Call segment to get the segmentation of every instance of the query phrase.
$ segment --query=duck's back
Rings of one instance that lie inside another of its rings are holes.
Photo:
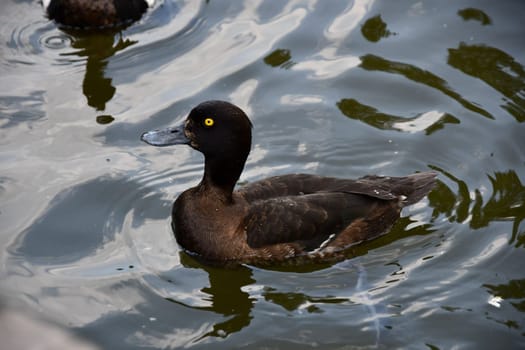
[[[308,174],[293,174],[276,176],[255,182],[240,188],[237,192],[250,202],[285,196],[293,196],[316,193],[337,192],[360,194],[379,199],[387,200],[402,199],[405,205],[410,205],[418,201],[422,198],[431,190],[435,183],[436,174],[433,172],[423,172],[403,177],[386,177],[369,175],[356,180],[330,177],[325,177]]]
[[[148,9],[148,3],[144,0],[50,0],[47,9],[48,17],[63,25],[77,28],[100,28],[111,27],[125,24],[140,19],[143,14]]]

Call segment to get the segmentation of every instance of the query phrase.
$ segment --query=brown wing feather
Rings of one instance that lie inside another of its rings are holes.
[[[377,235],[394,222],[398,215],[401,207],[418,201],[431,190],[435,183],[435,172],[425,172],[402,177],[390,177],[368,176],[355,180],[342,179],[303,174],[296,174],[272,177],[243,187],[237,192],[251,205],[243,223],[247,236],[248,243],[253,249],[275,244],[293,242],[300,243],[306,251],[315,249],[332,234],[338,235],[353,222],[359,219],[374,217],[373,210],[382,216],[386,213],[390,214],[377,219],[378,223],[370,222],[364,224],[371,229],[359,233],[349,232],[336,239],[354,240],[365,239],[364,235]],[[372,232],[375,225],[380,232]]]
[[[366,216],[371,211],[378,200],[366,196],[344,193],[322,193],[291,197],[287,196],[254,202],[245,218],[243,223],[247,233],[247,242],[253,248],[258,248],[274,244],[292,242],[299,242],[303,245],[305,250],[315,249],[332,234],[338,234],[355,219]]]

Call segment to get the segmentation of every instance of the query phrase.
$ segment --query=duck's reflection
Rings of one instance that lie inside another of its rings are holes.
[[[86,68],[82,86],[83,93],[87,100],[87,104],[99,111],[104,111],[108,102],[112,99],[116,92],[116,88],[112,82],[112,78],[107,75],[106,69],[110,58],[118,52],[137,43],[138,42],[123,38],[122,33],[118,32],[107,31],[91,32],[70,31],[68,32],[72,37],[72,48],[76,49],[75,52],[64,54],[70,56],[87,57]],[[112,119],[104,118],[99,118],[96,120],[102,123],[106,123]]]
[[[209,279],[209,286],[200,290],[210,296],[211,306],[201,307],[196,308],[212,311],[222,315],[227,318],[225,321],[214,324],[213,329],[200,337],[200,339],[211,336],[216,337],[225,337],[232,333],[238,332],[249,325],[253,316],[250,314],[256,299],[247,292],[243,291],[243,287],[253,284],[255,281],[252,276],[252,270],[245,266],[239,266],[232,268],[210,267],[200,263],[185,253],[181,251],[180,260],[182,265],[189,268],[198,268],[203,269],[208,273]]]
[[[197,341],[210,336],[215,337],[226,337],[231,334],[238,332],[249,325],[253,317],[252,310],[257,298],[246,291],[246,287],[255,284],[252,269],[243,265],[223,267],[212,267],[202,264],[182,251],[180,257],[181,264],[188,268],[204,269],[208,274],[209,286],[202,288],[201,291],[210,296],[211,306],[205,306],[191,307],[198,309],[211,311],[222,315],[227,318],[225,321],[214,324],[212,330],[202,335]],[[337,303],[349,301],[347,299],[335,298],[314,298],[302,293],[281,293],[270,287],[266,287],[260,292],[265,300],[280,306],[289,311],[297,310],[304,307],[307,312],[320,312],[320,308],[315,303]],[[178,304],[183,304],[174,300],[170,300]]]
[[[434,170],[439,171],[446,177],[457,184],[457,194],[444,183],[439,180],[436,187],[428,196],[429,204],[433,209],[432,215],[434,220],[441,215],[445,215],[449,222],[456,222],[461,223],[468,222],[471,228],[476,229],[487,227],[490,223],[498,221],[512,221],[512,235],[509,242],[517,247],[525,247],[525,234],[519,230],[521,224],[525,219],[525,187],[514,170],[509,170],[505,172],[497,172],[488,176],[492,186],[492,193],[490,197],[485,203],[480,189],[469,189],[468,184],[454,175],[435,166],[431,166]],[[470,194],[474,193],[473,199]]]
[[[186,268],[201,269],[207,272],[210,285],[199,290],[209,296],[210,306],[192,306],[176,300],[167,299],[177,304],[193,309],[210,311],[224,316],[227,320],[215,323],[211,330],[199,336],[194,342],[198,342],[208,337],[218,337],[225,338],[249,326],[253,317],[252,310],[256,302],[268,302],[279,306],[288,312],[304,314],[314,314],[323,313],[328,305],[363,303],[374,322],[373,333],[377,337],[380,331],[379,319],[383,316],[377,314],[375,302],[369,298],[367,278],[363,268],[359,269],[354,262],[338,264],[335,268],[348,270],[357,273],[355,287],[349,289],[349,296],[319,295],[315,296],[300,292],[292,291],[282,291],[267,285],[262,287],[257,285],[253,275],[253,270],[247,266],[237,266],[236,268],[212,267],[202,264],[182,251],[180,257],[181,264]],[[312,271],[312,267],[299,266],[295,272]]]
[[[286,293],[280,292],[273,288],[267,288],[264,294],[265,300],[281,306],[287,311],[304,310],[309,313],[321,313],[323,312],[321,308],[318,304],[340,304],[349,302],[349,298],[327,297],[314,297],[303,293],[289,292]]]

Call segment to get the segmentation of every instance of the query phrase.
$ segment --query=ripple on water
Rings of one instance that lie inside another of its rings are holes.
[[[339,7],[319,1],[303,2],[207,2],[164,0],[119,36],[87,40],[62,31],[46,20],[35,1],[10,1],[0,15],[1,67],[7,72],[0,107],[8,117],[0,121],[5,172],[0,177],[0,225],[10,231],[0,237],[7,247],[1,263],[4,268],[1,289],[10,290],[13,297],[84,332],[109,348],[207,346],[228,348],[253,347],[355,346],[389,348],[423,347],[448,348],[464,344],[499,342],[523,338],[523,281],[520,268],[525,240],[523,157],[523,64],[503,43],[503,21],[517,27],[512,16],[497,16],[500,6],[483,4],[492,22],[476,32],[478,43],[461,44],[464,22],[453,5],[435,9],[418,1],[416,15],[391,2],[341,1]],[[265,176],[300,171],[340,177],[356,177],[371,173],[398,175],[431,168],[439,173],[438,185],[424,201],[408,208],[389,234],[351,248],[348,260],[336,265],[271,270],[245,266],[233,271],[205,266],[179,250],[170,227],[171,204],[178,193],[200,181],[203,159],[191,150],[148,148],[139,144],[140,132],[179,120],[198,99],[228,98],[245,107],[254,121],[254,147],[242,180],[250,182]],[[88,46],[100,55],[100,44],[108,44],[95,72],[119,91],[115,96],[127,116],[102,113],[99,125],[78,115],[87,109],[80,88]],[[382,35],[370,37],[372,26],[389,28]],[[40,84],[46,74],[55,85]],[[469,20],[468,28],[479,28],[479,23]],[[500,307],[487,303],[493,295]],[[458,30],[443,31],[444,23]],[[263,16],[261,7],[273,7]],[[13,80],[22,82],[11,91]],[[80,125],[72,124],[71,111]],[[116,153],[127,154],[119,162]]]
[[[72,41],[70,36],[58,30],[54,24],[48,21],[40,20],[28,24],[25,22],[16,22],[14,27],[3,28],[10,31],[10,37],[7,45],[10,49],[9,54],[4,57],[5,61],[9,65],[15,66],[19,64],[34,65],[45,60],[53,62],[60,58],[60,51],[70,46]]]
[[[51,34],[50,32],[50,36],[45,36],[41,38],[41,43],[46,47],[50,49],[62,49],[69,46],[71,43],[71,38],[63,33],[55,34]]]
[[[42,8],[33,3],[24,5],[28,15],[23,17],[19,14],[25,10],[12,6],[5,7],[5,11],[15,11],[12,16],[3,15],[0,30],[4,33],[9,33],[7,39],[8,54],[3,55],[2,59],[7,66],[28,65],[36,65],[46,61],[54,65],[69,64],[79,61],[77,56],[71,54],[71,49],[75,40],[81,37],[105,33],[109,35],[114,35],[120,32],[97,32],[61,30],[56,23],[47,19]],[[157,1],[155,6],[141,20],[119,33],[124,36],[132,37],[134,41],[139,41],[141,46],[160,41],[181,31],[189,30],[201,8],[202,3],[193,1]],[[172,20],[177,15],[177,21]],[[28,23],[28,19],[33,20]]]

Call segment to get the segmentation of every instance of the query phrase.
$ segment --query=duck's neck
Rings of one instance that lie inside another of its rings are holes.
[[[224,157],[214,158],[206,157],[205,164],[204,175],[200,185],[201,186],[214,192],[226,202],[231,202],[233,190],[243,170],[246,159],[245,157],[239,158],[232,157],[232,159],[224,159]]]

